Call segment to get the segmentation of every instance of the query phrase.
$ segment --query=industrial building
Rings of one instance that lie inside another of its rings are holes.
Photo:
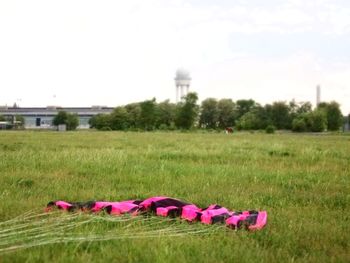
[[[99,114],[108,114],[114,111],[112,107],[97,106],[87,107],[59,107],[55,106],[41,107],[14,107],[0,106],[0,114],[6,118],[16,120],[16,116],[21,115],[24,119],[24,128],[29,129],[51,129],[55,128],[52,123],[54,116],[60,111],[64,111],[73,114],[77,114],[79,120],[79,124],[78,129],[87,129],[90,127],[89,123],[89,119],[93,116]]]

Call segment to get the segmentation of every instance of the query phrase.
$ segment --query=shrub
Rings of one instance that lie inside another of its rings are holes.
[[[322,132],[326,130],[327,126],[327,118],[326,113],[322,110],[315,110],[309,114],[308,119],[310,130],[313,132]]]
[[[169,129],[167,125],[166,124],[162,124],[159,126],[159,130],[168,130]]]
[[[268,125],[265,130],[266,133],[271,134],[275,133],[275,129],[276,130],[275,126],[271,125]]]
[[[104,126],[99,129],[101,131],[112,131],[111,127],[107,126]]]
[[[293,120],[292,125],[292,130],[295,132],[306,132],[307,130],[307,126],[305,121],[304,118],[297,118]]]

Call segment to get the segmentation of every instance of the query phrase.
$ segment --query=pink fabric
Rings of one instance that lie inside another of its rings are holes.
[[[256,223],[255,225],[252,225],[247,228],[250,230],[259,230],[261,229],[266,225],[267,221],[267,213],[266,211],[262,211],[260,212],[259,212]]]
[[[230,217],[226,220],[226,225],[230,225],[232,226],[237,227],[238,223],[242,220],[244,220],[249,216],[245,214],[241,214],[239,215],[234,215]]]
[[[155,204],[158,206],[155,212],[159,216],[178,216],[178,213],[170,214],[169,212],[175,209],[177,211],[181,212],[181,218],[189,221],[193,221],[200,218],[200,221],[205,224],[209,224],[213,223],[213,217],[223,215],[227,215],[230,217],[225,220],[226,225],[235,228],[242,225],[247,229],[254,231],[255,230],[259,230],[265,227],[267,223],[267,211],[256,212],[258,211],[245,211],[235,215],[227,209],[214,204],[203,210],[195,205],[193,204],[182,206],[181,201],[179,207],[175,201],[172,206],[164,207],[165,201]],[[158,196],[156,197],[152,197],[145,200],[138,205],[134,204],[135,200],[130,200],[119,202],[108,202],[100,201],[93,203],[93,207],[91,209],[91,202],[81,203],[82,202],[70,203],[63,201],[52,201],[48,203],[46,211],[49,211],[56,206],[60,209],[67,211],[74,211],[79,210],[83,211],[90,210],[93,212],[97,212],[107,207],[108,207],[107,211],[114,215],[120,215],[126,213],[137,214],[144,209],[149,209],[153,202],[160,201],[164,199],[168,199],[168,197]]]
[[[153,197],[146,199],[142,202],[140,203],[140,207],[142,207],[146,208],[146,209],[150,207],[152,202],[155,202],[163,199],[167,199],[169,197],[158,196],[160,197]]]
[[[260,211],[262,212],[258,212],[258,214],[256,222],[254,225],[249,225],[248,228],[250,230],[257,230],[261,229],[266,225],[267,221],[267,212],[265,211]],[[237,227],[240,221],[245,220],[250,216],[250,215],[249,211],[244,211],[242,214],[238,215],[234,215],[230,217],[226,220],[226,225],[231,226]]]
[[[167,207],[160,207],[156,209],[156,214],[159,216],[164,216],[164,217],[168,216],[169,211],[173,209],[177,209],[179,207],[173,206],[169,206]]]
[[[212,220],[212,217],[215,216],[227,213],[229,213],[229,210],[225,209],[227,208],[221,207],[223,208],[215,209],[207,209],[204,211],[202,211],[201,220],[202,223],[207,224],[211,224]]]
[[[64,201],[56,201],[55,204],[56,206],[64,210],[67,210],[71,207],[73,206],[71,204]]]
[[[235,226],[235,228],[240,220],[240,217],[238,215],[234,215],[232,216],[227,219],[226,220],[226,225],[231,226]]]
[[[94,207],[90,210],[94,212],[98,212],[100,211],[107,206],[119,203],[117,202],[105,202],[99,201],[101,202],[95,202]]]
[[[201,211],[201,209],[194,205],[187,205],[183,207],[182,206],[182,211],[181,218],[185,219],[189,221],[192,221],[196,219],[197,215],[197,213]]]
[[[118,215],[126,213],[128,213],[133,209],[138,208],[139,206],[135,204],[133,204],[133,201],[121,201],[123,202],[118,202],[111,205],[112,209],[110,214],[114,215]]]

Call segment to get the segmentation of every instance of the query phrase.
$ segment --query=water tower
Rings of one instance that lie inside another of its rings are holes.
[[[176,72],[175,82],[176,88],[176,103],[180,102],[179,101],[179,96],[180,94],[180,98],[188,94],[191,81],[190,72],[184,69],[178,69]]]

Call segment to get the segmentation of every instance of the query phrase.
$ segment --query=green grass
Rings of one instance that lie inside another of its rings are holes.
[[[120,238],[115,240],[70,242],[44,245],[0,254],[1,262],[153,262],[350,262],[350,136],[340,135],[251,134],[243,133],[230,135],[220,134],[169,133],[77,132],[64,133],[24,131],[20,132],[0,132],[0,221],[5,221],[33,209],[37,211],[45,207],[48,201],[60,199],[81,201],[90,200],[118,200],[163,195],[180,198],[204,206],[215,202],[231,209],[256,209],[268,211],[268,225],[264,230],[252,233],[241,231],[236,232],[225,228],[212,228],[198,224],[191,225],[178,222],[160,222],[163,228],[168,224],[177,229],[202,230],[207,234],[176,236],[161,234],[151,237]],[[131,236],[153,227],[139,221],[126,226],[121,223],[102,220],[71,229],[70,234],[88,235],[92,233],[122,233],[126,228]],[[42,226],[48,228],[67,214],[52,215],[51,221],[43,221]],[[74,222],[86,220],[91,215],[78,215]],[[55,228],[51,229],[50,235],[55,236]]]

